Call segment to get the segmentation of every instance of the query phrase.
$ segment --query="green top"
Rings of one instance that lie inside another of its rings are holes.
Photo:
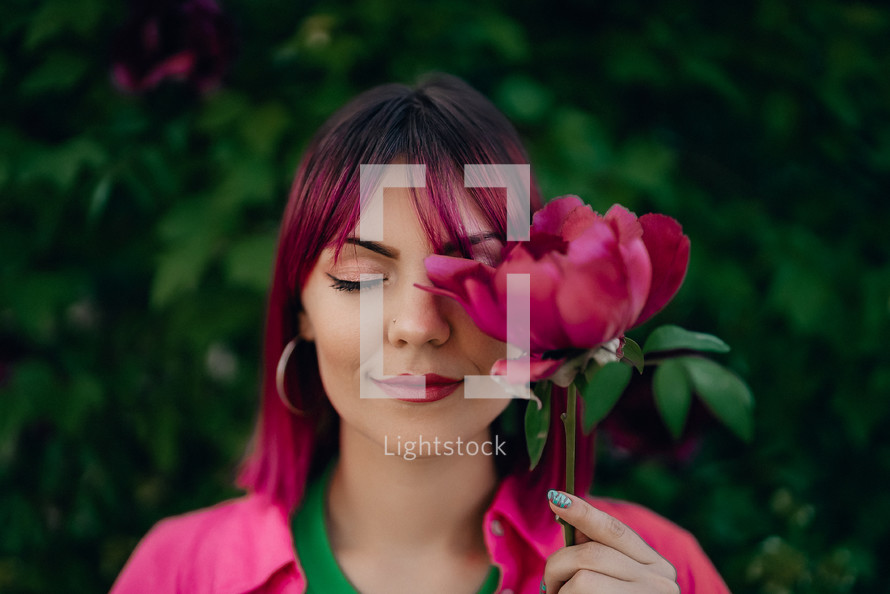
[[[326,530],[325,521],[325,493],[335,464],[332,462],[321,476],[308,484],[303,503],[292,518],[292,527],[294,542],[307,582],[306,594],[359,594],[341,571],[334,556]],[[499,570],[493,565],[478,594],[495,594],[499,579]]]

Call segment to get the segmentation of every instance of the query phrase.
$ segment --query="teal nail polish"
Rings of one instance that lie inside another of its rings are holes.
[[[555,490],[550,490],[548,493],[548,499],[556,505],[564,509],[569,507],[571,504],[571,500],[565,495]]]
[[[543,593],[541,594],[546,593],[546,587],[544,582],[542,579],[540,586],[540,592]]]

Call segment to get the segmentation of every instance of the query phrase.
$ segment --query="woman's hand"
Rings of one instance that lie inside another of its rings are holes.
[[[680,589],[676,582],[677,574],[674,567],[625,524],[592,506],[582,499],[557,491],[549,491],[550,507],[559,517],[575,527],[576,545],[559,549],[548,558],[541,587],[541,593],[556,594],[594,593],[599,594],[663,593],[680,594]]]

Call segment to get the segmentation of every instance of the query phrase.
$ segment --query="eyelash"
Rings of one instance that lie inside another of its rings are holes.
[[[373,289],[379,287],[386,278],[361,282],[344,280],[328,275],[330,279],[334,281],[331,287],[336,290],[350,293],[359,291],[361,289]]]
[[[367,289],[374,289],[380,287],[383,281],[387,280],[386,278],[363,282],[339,279],[328,273],[328,277],[334,282],[330,286],[335,290],[349,293],[353,293],[361,290],[362,288]],[[479,253],[475,254],[476,260],[481,261],[490,266],[496,266],[500,259],[483,250]]]

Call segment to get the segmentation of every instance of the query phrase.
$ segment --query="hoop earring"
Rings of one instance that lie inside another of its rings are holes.
[[[298,335],[291,339],[285,346],[279,360],[276,371],[276,386],[278,395],[283,405],[292,413],[298,416],[305,416],[306,412],[294,406],[288,399],[285,386],[285,378],[287,366],[291,355],[299,342],[303,339]]]

